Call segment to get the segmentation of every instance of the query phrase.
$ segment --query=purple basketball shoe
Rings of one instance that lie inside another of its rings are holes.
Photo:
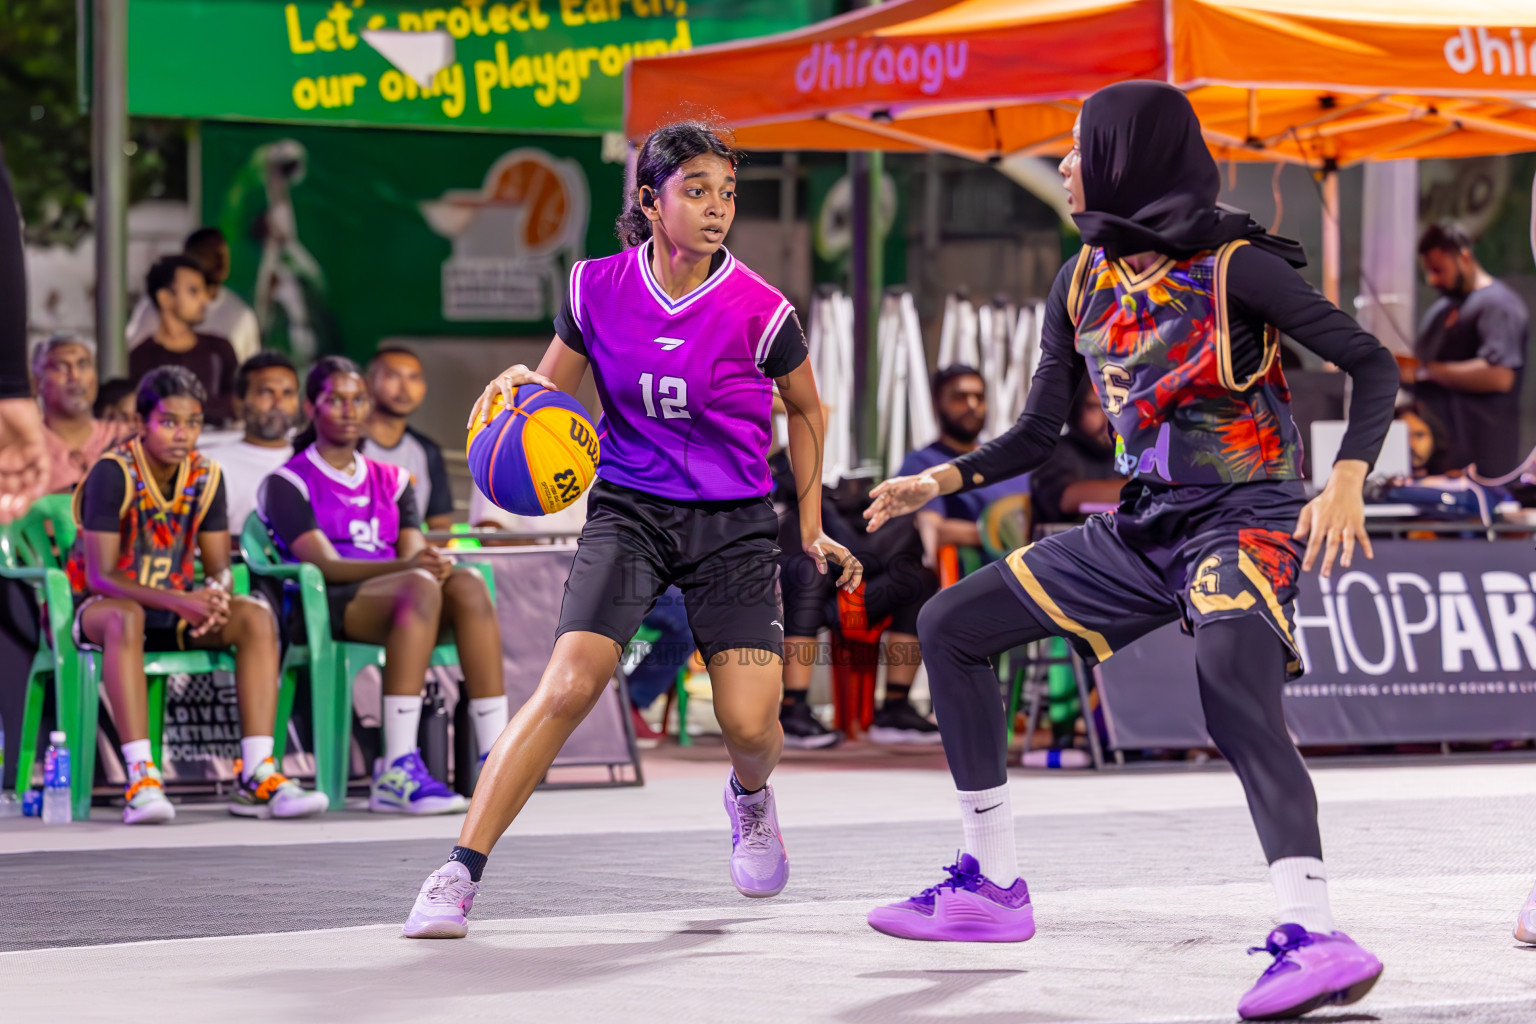
[[[1250,948],[1249,953],[1269,952],[1275,960],[1240,1001],[1238,1011],[1243,1020],[1273,1020],[1294,1018],[1322,1006],[1352,1004],[1364,997],[1377,981],[1383,969],[1381,962],[1342,932],[1323,933],[1310,932],[1300,925],[1287,922],[1269,933],[1265,946]]]
[[[729,779],[724,794],[724,802],[732,827],[731,879],[741,894],[750,898],[764,898],[778,895],[786,885],[788,876],[788,859],[777,821],[775,804],[771,785],[751,794],[736,795]]]
[[[870,926],[883,933],[907,939],[949,941],[1020,942],[1030,939],[1036,931],[1026,882],[1020,877],[1008,889],[1001,888],[981,874],[977,860],[969,854],[961,854],[956,863],[947,867],[949,878],[906,900],[872,910],[867,917]]]

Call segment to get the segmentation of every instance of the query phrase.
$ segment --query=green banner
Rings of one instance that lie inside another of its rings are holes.
[[[618,251],[613,229],[622,196],[623,166],[602,161],[600,139],[563,136],[532,137],[208,123],[203,129],[203,222],[220,226],[231,243],[232,269],[229,284],[255,307],[267,343],[306,361],[318,353],[337,352],[365,360],[383,337],[548,334],[574,259]]]
[[[385,0],[282,3],[278,0],[134,0],[129,6],[129,112],[135,115],[554,133],[621,131],[624,69],[631,58],[685,50],[698,45],[788,30],[833,14],[836,0],[514,0],[508,3],[471,0],[434,6]],[[437,32],[452,55],[425,88],[380,52],[419,41],[388,36],[392,32]],[[708,96],[678,96],[680,108],[708,105]],[[371,42],[365,36],[378,29],[387,33]]]

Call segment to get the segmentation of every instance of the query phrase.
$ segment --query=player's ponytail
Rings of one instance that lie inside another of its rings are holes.
[[[339,356],[328,356],[317,361],[307,374],[305,381],[305,395],[311,406],[318,400],[325,390],[330,378],[338,374],[350,374],[362,377],[362,371],[356,363],[349,359]],[[318,434],[312,418],[310,422],[293,439],[294,452],[300,452],[316,442]]]
[[[642,187],[648,190],[645,201],[654,202],[662,187],[683,164],[700,155],[711,153],[729,162],[733,168],[740,162],[740,155],[730,141],[729,130],[722,126],[713,126],[701,120],[683,120],[666,125],[653,131],[641,146],[635,162],[633,179],[627,182],[624,207],[615,224],[616,236],[626,248],[639,246],[652,236],[652,228],[642,204]]]

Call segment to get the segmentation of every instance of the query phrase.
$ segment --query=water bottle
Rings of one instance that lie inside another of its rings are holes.
[[[56,730],[50,733],[48,748],[45,755],[43,809],[43,824],[58,824],[71,822],[71,777],[70,754],[65,744],[66,736],[64,732]]]
[[[422,760],[430,774],[440,782],[447,783],[450,756],[449,727],[450,718],[446,709],[446,703],[440,682],[435,679],[429,679],[424,688],[424,707],[418,733],[418,742]]]

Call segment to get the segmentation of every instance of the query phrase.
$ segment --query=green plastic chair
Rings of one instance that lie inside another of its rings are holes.
[[[0,577],[31,584],[43,616],[42,641],[29,669],[26,681],[16,774],[16,787],[19,792],[30,788],[45,697],[45,687],[50,679],[54,684],[56,712],[60,726],[73,735],[79,714],[80,662],[77,650],[71,642],[56,646],[49,641],[52,636],[70,637],[74,604],[65,572],[57,568],[46,568],[32,557],[22,558],[21,524],[17,523],[0,530]],[[35,516],[40,506],[63,499],[67,509],[68,496],[48,496],[33,505]]]
[[[309,563],[286,563],[279,557],[269,533],[257,514],[250,514],[239,539],[242,556],[251,574],[280,581],[297,589],[307,642],[290,646],[284,657],[274,736],[274,755],[280,762],[286,750],[287,724],[291,716],[300,670],[306,671],[311,683],[313,714],[313,744],[316,763],[316,788],[328,796],[331,808],[340,809],[344,803],[349,771],[352,722],[352,681],[363,668],[384,666],[383,646],[333,639],[325,583],[318,567]],[[430,666],[459,666],[456,644],[437,645],[431,656]],[[494,605],[495,591],[490,564],[472,563],[485,578]]]
[[[7,564],[18,559],[23,565],[0,573],[11,578],[33,580],[48,627],[29,676],[23,719],[22,752],[18,759],[18,785],[27,785],[33,765],[42,703],[42,676],[51,673],[55,680],[58,719],[71,744],[73,818],[83,821],[89,814],[95,766],[102,666],[98,651],[76,647],[73,636],[74,602],[63,566],[76,537],[71,495],[51,495],[39,500],[7,533]],[[154,761],[161,763],[164,728],[165,680],[168,675],[234,671],[234,657],[226,651],[146,652],[144,666],[147,685],[149,738]],[[248,594],[248,575],[240,565],[232,568],[233,592]]]

